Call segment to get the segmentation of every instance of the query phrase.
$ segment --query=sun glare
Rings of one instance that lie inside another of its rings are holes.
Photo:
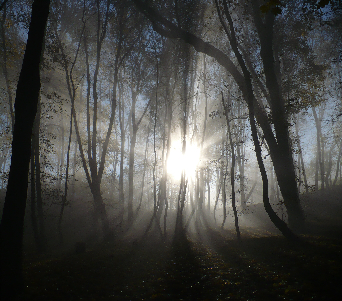
[[[197,146],[193,145],[188,145],[184,156],[181,149],[182,148],[172,148],[168,159],[167,166],[168,173],[175,179],[178,180],[181,178],[181,173],[184,171],[187,177],[191,177],[194,176],[200,157],[200,150]]]

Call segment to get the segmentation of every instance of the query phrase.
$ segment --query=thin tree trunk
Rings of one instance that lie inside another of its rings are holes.
[[[210,208],[211,204],[210,200],[211,198],[210,191],[211,193],[210,186],[210,170],[208,166],[207,169],[206,176],[207,188],[208,186],[207,190],[208,200],[207,207],[208,205],[207,209],[208,207],[208,213],[210,212]]]
[[[7,16],[7,11],[6,4],[3,9],[3,14],[1,24],[0,23],[1,29],[2,48],[3,60],[3,64],[2,66],[5,79],[6,86],[8,97],[10,115],[11,125],[11,129],[13,135],[14,127],[14,118],[13,103],[13,99],[10,85],[10,81],[8,77],[7,62],[7,52],[6,41],[5,28],[5,24]]]
[[[302,162],[301,163],[301,170],[303,175],[305,190],[306,193],[308,193],[308,186],[306,174],[305,167],[304,163],[302,150],[300,142],[299,131],[299,127],[298,123],[299,121],[299,117],[295,123],[295,127],[297,140],[297,145],[299,153],[299,157],[298,161]]]
[[[226,221],[227,213],[227,205],[226,188],[226,179],[228,171],[228,161],[226,167],[226,168],[224,173],[222,187],[222,194],[223,212],[223,219],[221,227],[223,228]]]
[[[40,243],[38,227],[37,221],[36,210],[36,194],[35,173],[35,160],[34,149],[35,145],[36,144],[32,143],[31,148],[31,163],[30,161],[31,169],[31,181],[30,185],[31,199],[30,198],[31,204],[31,208],[30,206],[31,214],[31,221],[34,238],[35,243],[38,251],[39,253],[40,247]],[[34,140],[34,135],[33,138]]]
[[[61,208],[58,221],[58,232],[61,245],[63,243],[62,222],[63,215],[67,202],[68,190],[69,170],[70,153],[72,136],[73,113],[73,111],[72,113],[73,107],[72,105],[70,116],[70,123],[69,136],[67,152],[66,169],[65,181],[64,186],[64,193],[62,196],[62,201]]]
[[[148,126],[147,133],[147,135],[145,147],[145,152],[144,163],[142,179],[141,187],[141,191],[139,204],[136,210],[135,215],[136,216],[137,216],[141,208],[143,197],[144,192],[145,180],[147,165],[148,144],[149,140],[150,130],[150,126]]]
[[[340,170],[340,164],[342,153],[342,138],[339,146],[339,152],[337,161],[336,170],[335,176],[333,184],[333,186],[335,186],[338,178],[338,174]]]
[[[222,189],[223,181],[223,166],[220,164],[216,171],[217,173],[216,197],[214,207],[214,218],[216,224],[216,209],[218,204],[220,193]],[[224,153],[223,148],[224,150],[224,143],[222,146],[222,157]]]
[[[41,184],[41,175],[40,162],[39,141],[40,119],[40,103],[38,103],[38,107],[36,116],[35,121],[34,131],[35,131],[34,135],[35,137],[34,141],[35,145],[35,172],[36,170],[35,179],[36,188],[37,204],[37,215],[39,227],[39,236],[41,248],[40,251],[42,252],[46,251],[46,242],[47,244],[45,229],[45,221],[43,209],[42,191]]]
[[[318,166],[319,167],[320,173],[321,185],[321,189],[324,190],[324,161],[324,153],[323,149],[321,145],[322,136],[321,125],[321,118],[323,117],[322,110],[320,110],[318,118],[316,111],[314,107],[312,107],[312,110],[315,122],[317,134],[316,140],[317,142],[317,161],[316,170]],[[317,182],[316,191],[318,188],[318,180],[317,178]],[[318,170],[315,172],[318,173]]]
[[[329,152],[329,156],[328,165],[325,177],[326,186],[327,188],[332,185],[331,177],[332,165],[332,153],[334,146],[335,145],[332,145]]]
[[[119,120],[121,136],[120,161],[119,183],[119,198],[120,210],[119,208],[120,215],[119,213],[120,223],[124,222],[123,221],[124,211],[124,197],[125,199],[124,192],[124,168],[125,146],[125,126],[124,121],[125,119],[124,106],[122,94],[120,87],[119,88]]]
[[[252,136],[259,168],[262,177],[263,187],[263,202],[265,209],[274,225],[280,230],[283,235],[289,239],[297,242],[299,238],[289,229],[285,222],[280,219],[274,211],[269,201],[268,192],[268,182],[266,170],[263,161],[262,156],[262,152],[261,147],[259,143],[257,131],[255,122],[254,117],[254,112],[253,103],[249,101],[249,117],[251,128]]]
[[[229,116],[229,107],[228,109],[229,104],[226,104],[224,100],[223,93],[224,92],[221,92],[222,96],[222,104],[224,108],[227,125],[228,134],[228,138],[231,150],[231,157],[232,155],[231,162],[231,178],[232,198],[232,206],[234,215],[235,227],[237,235],[237,240],[240,241],[241,239],[240,231],[239,227],[237,211],[236,207],[235,192],[235,156],[234,145],[232,139],[230,123]]]

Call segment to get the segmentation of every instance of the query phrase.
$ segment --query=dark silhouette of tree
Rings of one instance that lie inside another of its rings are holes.
[[[40,63],[43,50],[43,43],[46,25],[49,12],[50,0],[35,0],[32,5],[31,23],[29,29],[27,43],[21,71],[17,87],[15,102],[15,120],[13,136],[11,165],[10,170],[6,195],[0,229],[0,295],[2,300],[8,300],[14,296],[23,292],[24,286],[22,271],[22,260],[23,226],[27,195],[29,163],[31,155],[31,138],[33,125],[36,114],[39,97],[40,85]]]

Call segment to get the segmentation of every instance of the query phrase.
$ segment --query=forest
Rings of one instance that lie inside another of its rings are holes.
[[[338,0],[88,0],[0,0],[0,218],[0,300],[338,300],[342,298],[342,25],[342,3]]]

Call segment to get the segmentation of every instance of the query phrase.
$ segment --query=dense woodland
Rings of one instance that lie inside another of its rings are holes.
[[[341,1],[193,0],[148,1],[92,0],[57,1],[41,0],[6,0],[1,3],[0,20],[0,119],[0,204],[2,215],[0,230],[1,297],[18,295],[29,300],[336,300],[342,295],[338,285],[341,276],[342,148],[342,9]],[[243,286],[247,280],[250,291]]]

